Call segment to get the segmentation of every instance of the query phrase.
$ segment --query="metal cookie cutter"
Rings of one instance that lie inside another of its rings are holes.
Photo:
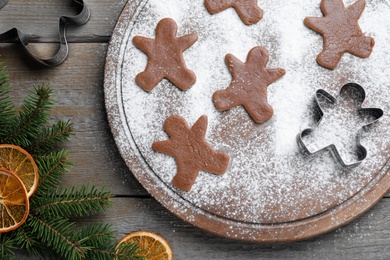
[[[351,90],[356,91],[353,97],[359,104],[357,111],[359,117],[370,116],[370,121],[364,125],[358,130],[356,138],[356,150],[357,160],[350,164],[346,164],[341,157],[335,145],[333,144],[316,151],[310,152],[308,148],[303,141],[303,138],[313,132],[315,128],[309,128],[302,131],[297,137],[298,146],[300,147],[302,152],[309,155],[312,155],[320,153],[324,151],[330,151],[331,153],[339,162],[344,168],[352,168],[358,166],[365,159],[367,155],[367,151],[360,143],[363,131],[369,126],[374,123],[383,116],[383,110],[376,108],[362,108],[361,105],[365,99],[365,92],[363,88],[359,85],[355,83],[348,83],[342,87],[340,91],[340,95],[345,92]],[[315,101],[318,108],[317,112],[318,120],[316,123],[316,127],[319,125],[323,117],[324,113],[321,106],[321,103],[325,102],[329,104],[336,104],[336,98],[335,98],[324,90],[320,89],[316,91]]]
[[[63,63],[67,57],[69,50],[66,38],[66,29],[69,24],[82,25],[89,21],[90,15],[90,11],[85,4],[83,0],[74,0],[72,1],[80,7],[80,12],[78,15],[70,17],[65,16],[61,16],[59,20],[59,31],[60,45],[59,49],[55,55],[51,58],[47,59],[41,59],[33,52],[29,46],[28,36],[16,28],[13,28],[6,32],[0,34],[0,43],[7,43],[12,42],[19,41],[22,45],[32,57],[40,63],[46,66],[50,66],[50,67],[59,65]],[[0,9],[7,4],[8,0],[0,0]]]

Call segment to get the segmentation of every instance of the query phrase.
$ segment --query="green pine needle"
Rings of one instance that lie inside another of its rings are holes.
[[[15,256],[13,250],[14,250],[18,247],[16,247],[16,242],[14,238],[10,236],[0,233],[0,253],[1,259],[15,259]]]
[[[72,235],[75,224],[68,219],[59,217],[57,218],[52,218],[38,217],[30,215],[28,219],[28,225],[32,227],[32,232],[37,233],[37,238],[41,240],[47,247],[51,247],[56,253],[62,256],[67,259],[84,259],[85,251],[89,249],[88,247],[84,247],[77,243],[72,240]]]
[[[33,208],[32,212],[37,215],[41,215],[57,217],[63,216],[68,217],[84,217],[104,212],[110,204],[111,193],[104,187],[98,190],[95,186],[82,185],[80,188],[74,187],[67,189],[58,189],[56,192],[48,193],[44,196],[41,196],[33,199],[31,204]]]
[[[8,76],[5,67],[3,67],[3,63],[1,61],[0,63],[0,118],[3,120],[0,120],[0,138],[6,135],[8,131],[7,129],[16,116],[16,111],[14,106],[10,97],[11,88],[9,84],[8,83]]]
[[[36,234],[32,232],[31,228],[27,225],[23,225],[23,226],[19,228],[14,232],[15,234],[15,240],[19,247],[22,248],[26,249],[30,254],[39,255],[40,255],[42,250],[39,249],[43,246],[43,245],[36,236]],[[45,250],[47,250],[46,247]]]
[[[71,166],[71,162],[68,159],[68,151],[63,149],[59,151],[53,151],[42,156],[34,156],[35,161],[39,169],[39,188],[36,193],[36,195],[45,196],[46,193],[56,190],[61,181],[61,179],[67,170]]]
[[[138,253],[139,246],[135,244],[125,244],[123,243],[118,246],[115,260],[146,260],[146,257],[143,256],[139,256]]]
[[[67,142],[69,138],[72,134],[72,130],[73,124],[69,121],[60,121],[49,127],[43,128],[37,135],[37,139],[30,145],[25,149],[31,151],[31,153],[35,155],[40,154],[44,154],[52,150],[52,147],[60,143]]]
[[[18,145],[23,147],[27,147],[39,140],[39,134],[43,126],[49,121],[50,117],[48,113],[51,109],[53,103],[50,97],[52,90],[48,85],[42,85],[40,86],[34,85],[34,90],[31,91],[29,95],[25,100],[17,116],[10,119],[14,119],[10,123],[4,130],[3,136],[0,137],[1,143],[8,143]]]
[[[113,238],[113,233],[111,230],[111,225],[108,224],[96,223],[95,224],[86,226],[84,226],[75,233],[74,237],[76,241],[81,244],[87,244],[94,247],[95,248],[99,248],[105,245],[109,239]]]
[[[8,75],[3,65],[0,61],[0,143],[5,143],[18,145],[27,150],[33,157],[37,164],[39,172],[39,185],[37,190],[30,200],[30,210],[29,215],[25,223],[17,229],[6,233],[0,233],[0,259],[16,259],[14,252],[24,250],[29,254],[45,258],[50,257],[54,259],[127,259],[139,260],[144,258],[137,254],[138,246],[134,244],[122,245],[120,253],[114,249],[116,242],[110,225],[95,223],[80,228],[76,226],[74,219],[102,213],[111,205],[111,193],[106,187],[98,188],[92,185],[85,185],[63,189],[58,187],[62,178],[71,166],[66,149],[60,149],[72,134],[73,128],[69,121],[59,121],[47,127],[51,119],[49,113],[53,106],[52,95],[52,89],[46,84],[34,87],[18,111],[10,98],[11,88],[8,82]]]

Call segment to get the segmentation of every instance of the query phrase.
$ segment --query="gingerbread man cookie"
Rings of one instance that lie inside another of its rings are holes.
[[[231,54],[227,54],[225,58],[228,67],[233,77],[231,83],[227,89],[216,91],[213,95],[213,102],[218,110],[223,111],[239,105],[243,106],[251,117],[256,123],[260,123],[270,119],[273,115],[273,110],[267,101],[267,86],[282,77],[286,73],[284,69],[280,68],[274,69],[267,69],[266,64],[268,63],[269,57],[268,51],[264,47],[257,46],[250,50],[248,54],[247,61],[244,63]]]
[[[214,14],[222,11],[230,7],[234,8],[243,22],[248,25],[256,23],[263,17],[263,11],[258,5],[256,0],[205,0],[204,2],[207,9],[211,14]]]
[[[134,36],[133,41],[134,45],[148,55],[148,62],[145,70],[136,76],[136,83],[146,91],[150,91],[164,78],[168,79],[175,85],[182,90],[186,90],[196,82],[196,75],[191,70],[187,69],[183,56],[183,52],[196,42],[198,38],[197,34],[190,34],[176,38],[177,30],[177,24],[173,19],[167,18],[163,18],[158,24],[156,28],[156,38],[152,39],[140,36]]]
[[[364,35],[358,23],[358,21],[365,7],[365,0],[358,0],[346,9],[343,3],[343,0],[322,0],[321,7],[324,17],[307,17],[304,21],[305,25],[317,32],[323,35],[324,41],[323,51],[317,56],[317,62],[322,66],[331,70],[335,68],[343,55],[346,51],[361,58],[367,58],[371,53],[375,42],[373,38]]]
[[[184,118],[178,115],[172,115],[165,120],[164,127],[166,133],[170,136],[169,140],[156,142],[152,144],[152,148],[157,151],[174,156],[177,166],[177,173],[173,179],[172,182],[174,186],[185,191],[189,191],[194,183],[200,170],[202,170],[216,174],[223,174],[226,170],[229,163],[229,156],[225,153],[214,151],[205,139],[205,137],[207,126],[207,116],[201,116],[191,128],[189,126]]]

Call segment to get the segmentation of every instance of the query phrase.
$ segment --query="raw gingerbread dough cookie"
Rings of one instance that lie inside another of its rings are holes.
[[[267,89],[268,85],[279,79],[286,73],[284,69],[280,68],[274,69],[267,69],[266,64],[268,63],[269,57],[268,51],[263,47],[257,46],[250,50],[248,54],[247,61],[244,63],[231,54],[227,54],[225,58],[227,66],[233,77],[231,83],[227,89],[216,91],[213,95],[213,102],[218,110],[223,111],[239,105],[243,106],[251,117],[256,123],[260,123],[270,119],[273,115],[273,110],[267,101]]]
[[[152,39],[140,36],[134,36],[133,41],[134,45],[148,55],[148,62],[145,71],[140,73],[136,77],[137,84],[145,90],[150,91],[164,78],[168,79],[175,85],[182,90],[186,90],[196,82],[196,75],[191,70],[187,69],[183,56],[183,52],[197,41],[198,37],[197,34],[190,34],[180,37],[176,37],[177,29],[177,24],[173,19],[167,18],[163,18],[158,24],[156,28],[156,38]]]
[[[178,115],[172,115],[165,120],[164,129],[171,139],[153,143],[152,148],[157,151],[174,156],[177,166],[177,172],[172,182],[175,187],[186,191],[190,190],[196,179],[200,170],[216,174],[223,174],[227,169],[229,162],[229,156],[225,153],[214,151],[212,147],[206,142],[205,137],[207,126],[207,116],[201,116],[191,128],[189,126],[184,118]]]
[[[329,69],[334,69],[337,65],[344,53],[348,52],[359,57],[366,58],[371,54],[373,47],[375,43],[373,38],[364,35],[358,23],[358,21],[365,7],[365,0],[358,0],[346,9],[342,0],[322,0],[321,7],[324,17],[307,17],[304,21],[305,25],[317,32],[323,35],[324,41],[323,51],[317,56],[317,62],[322,66]]]
[[[205,0],[204,2],[207,9],[211,14],[214,14],[222,11],[230,7],[234,8],[243,22],[248,25],[253,24],[259,21],[263,16],[263,11],[258,5],[256,0]]]

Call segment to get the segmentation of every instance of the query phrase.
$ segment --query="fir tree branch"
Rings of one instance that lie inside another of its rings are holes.
[[[72,123],[68,121],[60,121],[50,126],[52,127],[43,128],[39,134],[37,140],[33,143],[24,149],[35,155],[39,154],[43,154],[48,151],[52,151],[54,147],[60,143],[63,143],[69,141],[69,136],[72,135],[73,127]]]
[[[9,128],[11,122],[15,120],[16,112],[15,108],[12,101],[10,97],[11,88],[9,84],[8,83],[8,76],[6,70],[6,68],[4,67],[2,62],[0,62],[0,140],[4,139],[4,137],[6,137],[7,132],[7,128]]]
[[[68,159],[68,153],[65,149],[60,151],[54,151],[49,153],[44,156],[34,156],[39,170],[39,188],[36,193],[36,195],[41,195],[45,196],[46,193],[51,191],[56,190],[62,176],[64,175],[71,163]],[[33,199],[36,197],[34,195]]]
[[[110,229],[111,225],[107,224],[95,223],[96,224],[85,226],[84,226],[79,230],[75,233],[75,240],[79,242],[80,243],[87,243],[92,246],[96,248],[103,246],[108,246],[107,241],[113,238],[113,233]]]
[[[16,243],[14,239],[10,234],[6,233],[0,233],[0,255],[2,258],[0,259],[15,259],[15,256],[13,250],[14,250],[18,247],[16,247]]]
[[[122,247],[120,252],[115,250],[115,245],[111,244],[114,238],[113,231],[110,230],[111,226],[107,224],[105,225],[97,223],[88,226],[82,227],[75,235],[75,239],[73,239],[81,244],[91,245],[91,250],[86,251],[86,259],[102,260],[109,259],[125,259],[140,260],[144,260],[145,258],[141,256],[138,256],[137,251],[139,246],[135,244],[127,244]],[[123,256],[123,255],[127,256],[121,258],[118,256]]]
[[[111,225],[106,224],[106,225],[95,223],[82,228],[77,232],[75,234],[75,241],[77,241],[81,244],[88,245],[92,248],[86,252],[86,259],[112,259],[112,255],[114,248],[112,245],[113,237],[113,233],[110,229]]]
[[[34,247],[38,242],[34,239],[24,230],[23,226],[19,228],[18,228],[16,232],[16,240],[19,245],[23,248],[27,248],[25,249],[30,252],[30,249]]]
[[[30,214],[28,220],[28,224],[33,230],[37,234],[37,238],[47,245],[47,247],[51,247],[56,253],[67,259],[83,259],[85,255],[85,250],[88,250],[89,248],[82,247],[71,240],[71,234],[74,228],[74,224],[67,219],[63,218],[52,218],[46,219]]]
[[[146,260],[146,258],[147,257],[138,255],[138,253],[139,245],[131,243],[127,244],[124,243],[120,244],[114,253],[115,258],[113,259],[120,260]]]
[[[0,61],[0,87],[3,87],[3,85],[8,85],[8,75],[6,71],[6,69],[3,62]]]
[[[38,134],[40,131],[41,126],[47,123],[49,119],[49,115],[46,111],[50,110],[53,103],[50,99],[50,96],[52,92],[51,88],[49,86],[45,85],[38,86],[34,85],[34,89],[24,101],[24,103],[19,114],[14,121],[7,129],[8,131],[5,136],[3,142],[18,145],[23,147],[27,147],[38,139]]]
[[[122,244],[124,245],[120,247],[120,252],[113,249],[104,250],[100,249],[93,249],[89,252],[89,256],[88,259],[104,260],[105,259],[126,260],[146,260],[146,258],[147,257],[138,255],[137,251],[139,247],[137,244]]]
[[[105,187],[104,187],[99,190],[93,185],[90,189],[88,185],[84,185],[79,188],[73,187],[63,190],[59,189],[55,192],[34,198],[33,203],[33,212],[36,214],[43,215],[73,217],[83,217],[92,215],[97,213],[104,212],[107,207],[111,204],[110,197],[111,199],[111,192],[107,191]]]
[[[14,231],[13,231],[15,235],[15,240],[18,245],[21,249],[26,249],[26,250],[29,254],[42,255],[43,257],[42,248],[42,247],[45,248],[45,252],[47,250],[42,243],[38,242],[34,234],[32,233],[30,228],[26,225],[23,225]]]

